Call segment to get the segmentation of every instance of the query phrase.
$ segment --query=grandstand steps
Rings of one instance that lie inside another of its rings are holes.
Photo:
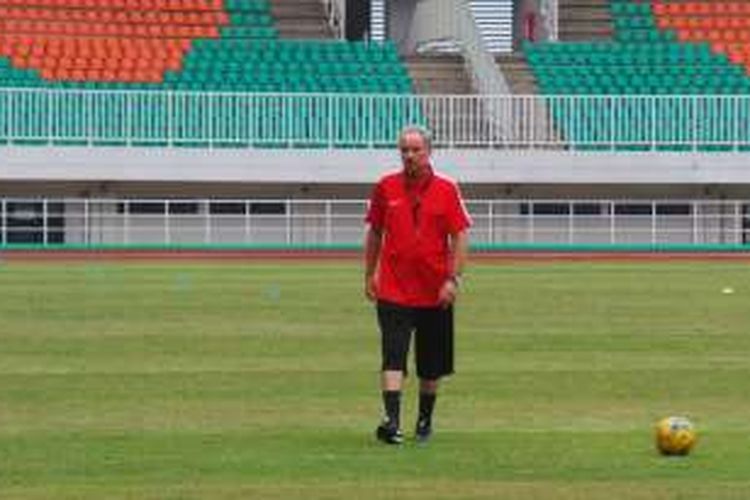
[[[511,139],[520,139],[517,135],[518,131],[530,131],[534,130],[537,137],[548,137],[551,142],[560,142],[560,135],[549,116],[550,111],[544,99],[537,98],[540,93],[537,81],[523,53],[499,54],[495,59],[505,77],[513,95],[529,96],[524,105],[527,109],[527,113],[520,113],[520,119],[513,125],[514,131],[510,133]],[[524,122],[530,117],[533,123]]]
[[[431,54],[410,55],[404,59],[412,80],[415,93],[420,94],[455,95],[468,95],[474,93],[470,78],[465,69],[463,57],[455,54]],[[453,122],[446,122],[439,109],[426,109],[425,113],[429,128],[437,135],[449,135],[453,137],[457,137],[476,135],[485,124],[476,122],[473,118],[480,114],[476,102],[466,103],[464,109],[456,109]]]
[[[579,41],[612,38],[614,32],[609,0],[559,0],[559,37],[561,41]]]
[[[465,70],[463,59],[460,55],[442,54],[409,55],[404,60],[414,85],[414,91],[418,94],[468,94],[472,93],[471,81]]]
[[[510,88],[512,94],[517,95],[533,95],[538,94],[538,88],[536,79],[528,65],[525,56],[521,53],[517,53],[503,54],[496,56],[495,60],[504,76]]]
[[[271,13],[275,20],[275,25],[278,30],[280,38],[289,39],[322,39],[333,38],[334,36],[328,24],[327,18],[323,4],[320,0],[270,0]]]

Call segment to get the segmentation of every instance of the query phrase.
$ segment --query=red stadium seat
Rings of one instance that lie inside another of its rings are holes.
[[[739,51],[729,48],[738,43],[750,42],[750,2],[726,1],[695,1],[683,2],[676,0],[660,0],[652,3],[652,9],[657,27],[661,30],[674,30],[677,40],[685,42],[710,42],[714,52],[726,54],[730,61],[750,68],[745,57],[740,55]]]
[[[219,27],[228,24],[230,19],[222,0],[0,0],[0,56],[6,56],[19,68],[38,69],[42,79],[153,82],[162,81],[164,71],[178,71],[183,67],[182,59],[190,49],[194,38],[215,38],[219,36]]]

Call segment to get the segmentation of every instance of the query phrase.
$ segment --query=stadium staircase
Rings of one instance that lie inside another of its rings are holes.
[[[502,54],[495,57],[495,61],[500,67],[509,85],[512,94],[519,95],[534,95],[538,94],[538,87],[534,73],[533,73],[523,52],[513,52],[515,53]]]
[[[470,94],[472,90],[471,83],[466,73],[463,59],[460,55],[442,54],[422,54],[405,57],[405,62],[414,84],[414,90],[420,94]]]
[[[270,0],[271,13],[276,22],[280,38],[285,39],[329,39],[334,37],[328,23],[323,3],[319,0]]]
[[[457,54],[439,53],[425,53],[406,57],[405,61],[413,80],[415,91],[419,94],[426,95],[461,95],[468,96],[474,93],[471,81],[467,73],[463,57]],[[450,131],[460,128],[465,135],[471,137],[476,136],[485,124],[475,118],[484,115],[476,102],[469,100],[453,107],[451,121],[445,120],[444,114],[428,109],[425,113],[425,123],[436,136],[451,137]]]
[[[603,39],[611,39],[613,35],[612,19],[609,6],[610,0],[559,0],[559,36],[561,41],[583,41]]]
[[[592,99],[588,107],[580,106],[573,110],[553,101],[551,107],[556,122],[561,124],[566,140],[583,148],[597,148],[616,132],[626,142],[625,149],[648,148],[643,139],[655,131],[666,142],[697,133],[687,127],[702,127],[697,132],[701,141],[720,149],[727,146],[729,132],[746,140],[750,137],[750,108],[727,101],[715,100],[700,102],[700,109],[686,110],[683,96],[744,95],[750,92],[748,66],[750,59],[750,3],[741,2],[703,1],[682,2],[670,1],[636,1],[614,0],[609,3],[616,35],[611,41],[601,40],[556,43],[546,42],[525,44],[524,51],[544,95],[642,96],[663,95],[676,97],[659,102],[637,98],[613,115],[611,99]],[[742,124],[745,130],[729,130],[730,122]],[[732,117],[719,126],[706,126],[722,122],[718,117]]]

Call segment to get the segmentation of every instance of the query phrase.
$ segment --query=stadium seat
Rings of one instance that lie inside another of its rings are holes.
[[[412,83],[392,43],[353,43],[334,40],[280,40],[268,0],[35,0],[29,4],[10,0],[0,5],[0,86],[19,88],[161,91],[167,90],[210,93],[275,93],[411,94]],[[71,99],[55,106],[54,119],[44,119],[52,102],[41,94],[23,102],[29,117],[22,135],[68,137],[69,142],[78,142],[93,130],[98,142],[111,144],[129,133],[148,145],[164,132],[164,111],[157,96],[132,103],[140,119],[125,126],[113,124],[95,125],[86,111],[86,99]],[[263,138],[263,133],[281,135],[292,129],[304,133],[323,117],[281,109],[268,126],[265,116],[252,117],[246,128],[233,130],[229,139],[238,143],[250,143],[249,136],[256,137],[259,143],[273,142]],[[336,113],[340,120],[348,120],[337,133],[342,144],[357,142],[345,129],[354,120],[394,136],[407,118],[422,123],[422,115],[400,111],[381,118],[372,108]],[[228,129],[219,118],[223,112],[207,104],[188,113],[176,110],[178,120],[192,121],[176,132],[181,143],[194,146],[203,137]],[[100,114],[104,121],[117,118],[104,109]],[[114,98],[113,110],[124,104]]]
[[[750,36],[747,31],[750,21],[750,3],[715,1],[650,1],[612,0],[610,4],[615,33],[613,41],[565,43],[526,43],[524,47],[530,66],[537,78],[542,93],[550,95],[583,94],[606,96],[629,95],[673,95],[676,103],[684,96],[723,95],[745,95],[750,89]],[[586,145],[593,140],[606,140],[614,137],[640,145],[648,135],[645,131],[663,135],[664,139],[686,137],[695,134],[708,141],[719,143],[750,137],[738,137],[725,127],[716,127],[710,131],[689,129],[695,122],[686,117],[675,116],[671,109],[648,109],[649,100],[635,101],[631,110],[627,108],[616,116],[608,112],[609,100],[594,100],[575,117],[558,101],[552,101],[553,114],[561,125],[562,131],[570,143]],[[708,118],[728,113],[725,109],[695,108],[694,115]]]

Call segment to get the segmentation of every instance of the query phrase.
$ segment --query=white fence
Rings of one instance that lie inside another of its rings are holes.
[[[42,246],[69,245],[85,247],[103,245],[215,245],[305,247],[358,246],[362,241],[366,200],[291,200],[162,199],[41,199],[0,198],[0,245],[33,244]],[[527,245],[742,245],[750,243],[750,200],[721,201],[641,200],[469,200],[466,205],[475,223],[471,231],[471,242],[477,246]]]
[[[51,89],[0,89],[0,145],[99,145],[221,148],[292,147],[304,148],[391,147],[405,124],[422,124],[431,127],[437,148],[495,148],[595,150],[750,150],[750,96],[469,96],[345,94],[263,94]]]

